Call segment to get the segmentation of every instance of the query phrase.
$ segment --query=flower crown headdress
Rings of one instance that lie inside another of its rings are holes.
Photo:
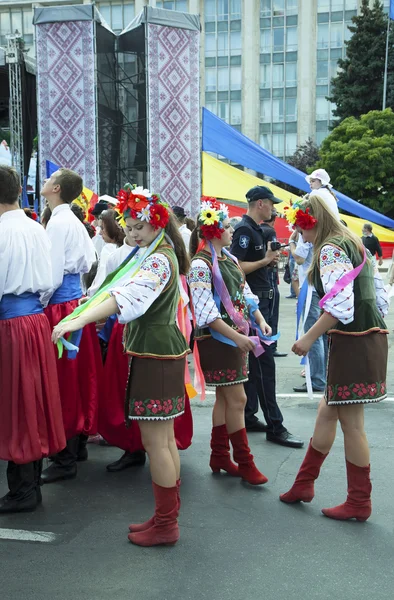
[[[143,186],[138,186],[127,183],[117,194],[118,204],[115,209],[120,215],[119,223],[124,227],[126,224],[125,219],[130,217],[134,219],[139,219],[147,222],[156,230],[160,228],[165,228],[169,221],[169,217],[170,213],[168,204],[161,199],[159,194],[152,193],[148,190],[143,188]]]
[[[314,228],[318,221],[310,213],[310,209],[309,207],[304,211],[302,207],[302,202],[298,201],[291,203],[291,207],[285,207],[285,215],[287,220],[291,225],[296,226],[303,230],[309,230]]]
[[[212,240],[214,238],[220,239],[224,231],[223,222],[228,216],[228,209],[226,205],[221,203],[218,203],[216,198],[212,197],[202,196],[200,211],[198,218],[198,222],[200,226],[200,230],[203,237],[208,240]]]

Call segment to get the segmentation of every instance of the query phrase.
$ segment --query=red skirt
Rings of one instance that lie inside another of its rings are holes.
[[[58,360],[57,347],[53,345],[57,368],[65,431],[67,440],[81,433],[87,435],[97,433],[97,415],[99,399],[103,376],[103,368],[99,343],[94,323],[84,327],[78,353],[76,359],[69,359],[65,351],[62,358]],[[63,303],[48,305],[45,312],[52,328],[73,311],[78,305],[78,299]]]
[[[123,350],[123,325],[116,321],[112,331],[108,347],[106,361],[104,367],[103,390],[99,407],[98,429],[103,438],[110,444],[126,451],[131,452],[144,449],[137,421],[130,421],[130,427],[126,428],[124,410],[129,368],[129,357]],[[182,450],[187,448],[191,445],[193,433],[193,424],[189,398],[185,391],[185,413],[174,420],[175,435],[178,448]]]
[[[61,404],[57,379],[56,366],[52,349],[51,332],[48,321],[43,313],[0,321],[0,386],[1,390],[0,413],[0,459],[14,462],[18,464],[26,464],[62,450],[66,444],[63,425]]]

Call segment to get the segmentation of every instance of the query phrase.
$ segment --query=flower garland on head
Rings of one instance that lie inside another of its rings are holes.
[[[289,207],[284,208],[287,221],[293,226],[296,226],[303,230],[308,230],[313,229],[316,225],[318,221],[310,214],[310,210],[309,206],[305,211],[302,208],[302,202],[298,201],[290,204],[292,205]]]
[[[159,194],[152,194],[149,190],[127,183],[119,192],[117,196],[118,204],[115,209],[119,213],[120,217],[119,222],[122,227],[126,227],[125,219],[130,217],[136,219],[148,222],[156,230],[160,228],[164,229],[168,223],[170,213],[168,204],[161,199]]]
[[[217,202],[216,198],[203,196],[202,195],[200,213],[198,217],[198,222],[200,226],[200,230],[203,237],[207,240],[211,240],[215,238],[220,239],[224,231],[223,222],[229,216],[227,205]]]

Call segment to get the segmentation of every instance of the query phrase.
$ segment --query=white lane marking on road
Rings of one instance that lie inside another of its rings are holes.
[[[279,398],[305,398],[307,399],[308,397],[306,393],[280,393],[275,395]],[[385,402],[394,402],[394,397],[389,397],[382,401]],[[215,391],[207,390],[206,393],[208,395],[215,395]],[[321,397],[321,393],[317,394],[314,394],[314,398],[318,399],[319,398]]]
[[[21,541],[28,541],[44,543],[49,543],[53,542],[57,539],[57,535],[51,532],[44,532],[32,531],[13,529],[0,528],[0,539],[8,540]]]

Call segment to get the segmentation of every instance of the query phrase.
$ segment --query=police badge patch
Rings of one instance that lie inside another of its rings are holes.
[[[250,239],[248,236],[242,235],[239,239],[239,244],[241,248],[245,249],[248,247]]]

